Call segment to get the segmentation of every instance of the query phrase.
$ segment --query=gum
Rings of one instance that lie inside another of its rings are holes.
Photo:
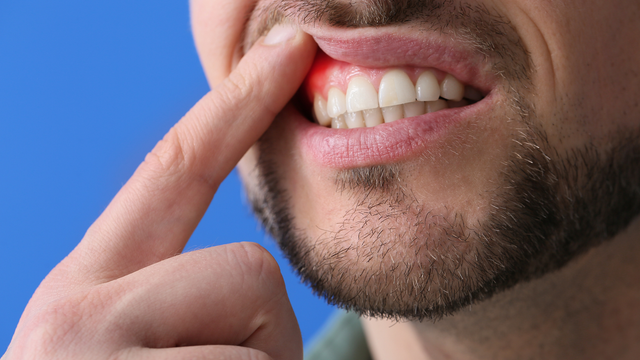
[[[314,94],[319,93],[326,101],[328,90],[332,87],[336,87],[346,94],[346,92],[350,79],[356,76],[362,76],[367,78],[378,91],[380,82],[385,73],[392,69],[400,69],[406,72],[414,84],[422,72],[430,69],[434,74],[440,83],[447,75],[442,71],[431,68],[421,68],[409,66],[395,66],[391,68],[369,68],[347,63],[333,59],[319,49],[313,64],[303,84],[306,102],[313,103]]]

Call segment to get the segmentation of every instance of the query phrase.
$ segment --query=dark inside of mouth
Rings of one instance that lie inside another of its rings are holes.
[[[458,101],[453,101],[445,99],[441,97],[438,99],[447,101],[449,108],[452,108],[472,105],[482,100],[486,96],[478,90],[474,88],[468,86],[466,87],[465,96],[462,100]]]
[[[303,88],[304,87],[300,87],[292,100],[292,103],[297,110],[308,120],[311,122],[316,123],[312,114],[313,112],[313,104],[308,100],[308,96],[304,93]]]

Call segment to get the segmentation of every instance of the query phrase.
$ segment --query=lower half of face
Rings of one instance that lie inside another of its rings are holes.
[[[402,160],[349,168],[337,168],[314,152],[299,127],[315,126],[292,106],[286,109],[240,165],[255,212],[278,241],[296,269],[315,291],[333,303],[366,315],[399,317],[413,319],[438,318],[514,285],[558,268],[583,251],[602,242],[626,226],[640,208],[638,189],[640,170],[628,165],[640,163],[640,148],[635,135],[617,134],[610,139],[613,146],[603,151],[589,143],[569,150],[549,144],[547,133],[531,107],[523,108],[524,101],[503,93],[497,105],[471,116],[461,115],[456,124],[449,127],[418,152]]]
[[[255,211],[305,280],[330,302],[366,315],[420,319],[441,317],[514,285],[557,269],[579,254],[615,235],[640,212],[640,132],[636,127],[611,126],[600,136],[591,138],[584,132],[571,132],[577,124],[598,124],[601,114],[584,111],[592,106],[581,102],[552,107],[539,102],[545,97],[535,78],[528,84],[516,70],[509,74],[509,63],[495,68],[506,75],[491,86],[478,85],[472,92],[462,88],[459,95],[448,95],[442,85],[448,75],[436,69],[432,75],[440,89],[439,107],[430,113],[428,100],[417,115],[406,101],[400,116],[386,113],[366,104],[373,102],[382,110],[384,86],[410,80],[415,89],[411,102],[420,96],[419,83],[425,69],[401,68],[407,74],[385,80],[392,69],[369,71],[336,70],[331,74],[307,82],[304,96],[311,104],[287,107],[239,166]],[[357,95],[373,91],[378,100]],[[378,113],[385,115],[368,127]],[[512,67],[526,68],[526,64],[512,63]],[[574,96],[584,90],[576,85]],[[402,97],[393,93],[390,98]]]

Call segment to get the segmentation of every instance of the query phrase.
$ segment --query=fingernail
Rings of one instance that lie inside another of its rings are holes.
[[[273,26],[264,39],[262,44],[269,45],[274,45],[278,44],[283,43],[293,38],[297,33],[298,29],[290,25],[286,24],[278,24]]]

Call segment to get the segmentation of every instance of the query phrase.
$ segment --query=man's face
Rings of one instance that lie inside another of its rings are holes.
[[[250,45],[276,22],[292,22],[315,37],[321,51],[299,95],[276,119],[271,127],[241,162],[240,169],[255,210],[303,277],[327,300],[367,314],[418,318],[439,317],[519,283],[558,268],[575,256],[619,232],[640,210],[639,72],[640,4],[635,0],[588,1],[467,1],[217,0],[192,0],[193,29],[206,74],[213,86],[223,79]],[[439,102],[403,106],[401,82],[409,79],[414,87],[426,71],[433,75],[441,92]],[[328,100],[335,124],[357,124],[360,116],[373,125],[384,107],[385,123],[367,128],[335,129],[313,123],[314,99]],[[357,97],[371,86],[378,95],[395,86],[386,96]],[[445,83],[452,77],[464,86],[458,93]],[[336,89],[346,94],[347,113],[341,115],[341,101]],[[414,105],[435,111],[411,117]],[[397,78],[386,76],[395,69],[400,71]],[[364,78],[370,85],[358,85]]]

